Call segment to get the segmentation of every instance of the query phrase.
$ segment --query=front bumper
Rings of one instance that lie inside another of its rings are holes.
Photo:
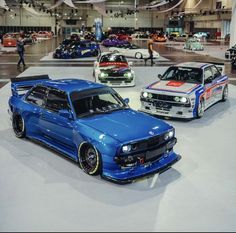
[[[112,80],[112,78],[102,80],[102,81],[97,78],[96,81],[98,83],[104,84],[109,86],[112,87],[131,87],[135,86],[135,81],[134,79],[131,81],[124,80],[123,78],[119,79],[118,77],[114,78],[114,80]]]
[[[162,173],[170,168],[170,167],[181,159],[181,156],[177,154],[172,151],[167,154],[165,154],[158,160],[149,164],[139,165],[135,167],[117,171],[112,172],[108,171],[103,171],[102,177],[107,180],[119,184],[126,184],[134,182],[143,177],[147,177],[157,173]]]
[[[187,119],[194,118],[194,109],[191,107],[173,106],[170,108],[163,108],[165,107],[161,108],[163,109],[155,107],[152,103],[142,101],[141,103],[142,103],[140,110],[140,111],[153,115],[163,116],[167,117],[180,118]]]

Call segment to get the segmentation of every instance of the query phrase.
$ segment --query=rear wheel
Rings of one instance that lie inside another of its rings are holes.
[[[93,176],[100,175],[102,170],[102,162],[100,154],[93,146],[87,143],[86,143],[82,145],[79,150],[79,162],[80,166],[84,172],[88,174]]]
[[[13,116],[12,123],[13,130],[15,134],[16,137],[20,138],[24,138],[26,134],[26,131],[25,124],[24,120],[22,116],[18,114],[14,114]]]
[[[204,100],[200,100],[199,105],[198,103],[197,114],[197,118],[199,118],[203,117],[205,109],[205,105]]]
[[[222,101],[225,102],[228,98],[228,86],[227,84],[224,88],[222,96]]]

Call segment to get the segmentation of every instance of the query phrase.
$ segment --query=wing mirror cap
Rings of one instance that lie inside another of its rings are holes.
[[[65,109],[61,109],[60,111],[59,109],[59,113],[58,111],[59,116],[69,119],[73,119],[73,115],[72,114],[69,110]]]
[[[157,75],[158,79],[162,79],[163,76],[160,74]]]

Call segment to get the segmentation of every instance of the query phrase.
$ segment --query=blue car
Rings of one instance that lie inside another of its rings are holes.
[[[67,39],[58,49],[57,48],[53,54],[53,58],[60,59],[73,59],[78,58],[98,56],[98,55],[100,52],[100,47],[97,43],[89,41],[73,41],[69,42]]]
[[[16,137],[21,138],[25,137],[39,141],[79,163],[80,166],[84,172],[90,175],[100,175],[107,179],[121,184],[130,182],[144,176],[164,171],[179,160],[181,157],[172,150],[177,141],[175,137],[175,131],[173,127],[162,121],[143,113],[132,110],[128,105],[128,99],[123,100],[112,88],[104,85],[88,81],[75,79],[51,80],[46,76],[29,77],[12,79],[12,95],[9,100],[9,110],[12,120],[12,126]]]

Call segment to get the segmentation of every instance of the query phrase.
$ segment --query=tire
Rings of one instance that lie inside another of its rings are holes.
[[[95,50],[93,54],[96,58],[99,54],[99,51],[97,50]]]
[[[142,59],[143,56],[142,55],[140,52],[138,52],[135,54],[135,58],[138,59]]]
[[[20,138],[24,138],[26,135],[26,130],[25,123],[23,117],[19,114],[15,114],[17,113],[13,114],[12,125],[12,127],[16,137]]]
[[[197,108],[197,118],[202,118],[204,114],[204,110],[205,106],[204,100],[203,99],[201,100],[200,101]]]
[[[222,102],[225,102],[228,98],[228,85],[226,85],[223,90],[222,97]]]
[[[99,153],[95,147],[88,143],[85,143],[80,146],[79,151],[78,157],[79,159],[79,164],[82,170],[87,174],[93,176],[101,175],[102,171],[102,161],[100,153]]]

